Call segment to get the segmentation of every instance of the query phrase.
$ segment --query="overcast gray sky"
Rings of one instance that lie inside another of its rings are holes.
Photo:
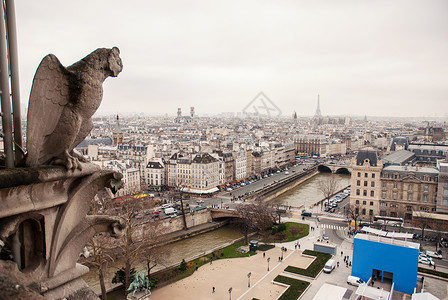
[[[339,0],[316,1],[288,0],[282,1],[238,0],[216,1],[205,0],[185,1],[176,0],[148,1],[82,0],[72,1],[50,0],[30,1],[16,0],[22,102],[27,102],[35,70],[43,57],[51,52],[67,67],[99,47],[120,47],[124,68],[119,77],[107,79],[104,85],[104,96],[99,113],[135,112],[175,114],[179,106],[186,114],[191,106],[195,106],[198,115],[241,110],[262,90],[285,114],[313,115],[316,109],[318,93],[321,98],[322,115],[431,116],[446,116],[448,112],[448,0],[420,0]]]

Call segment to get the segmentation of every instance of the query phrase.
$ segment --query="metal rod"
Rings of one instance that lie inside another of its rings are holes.
[[[21,150],[17,148],[22,146],[21,111],[20,95],[19,76],[18,53],[17,32],[14,0],[5,0],[6,8],[6,25],[8,36],[8,44],[9,62],[11,73],[11,83],[12,99],[13,119],[14,137],[15,149],[15,160],[16,164],[20,162],[23,157]]]
[[[6,168],[13,168],[14,166],[13,145],[12,134],[11,105],[10,98],[8,65],[7,61],[6,38],[5,17],[4,12],[4,4],[3,0],[1,0],[0,15],[0,80],[1,102],[1,107],[3,114],[2,119],[2,123],[4,135],[3,140],[4,144],[5,158]]]

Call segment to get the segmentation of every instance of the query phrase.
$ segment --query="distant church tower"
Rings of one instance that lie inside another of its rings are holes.
[[[123,133],[120,126],[119,121],[119,117],[117,114],[116,119],[116,121],[113,132],[113,145],[114,147],[118,145],[123,143]]]
[[[181,108],[178,108],[177,115],[177,117],[181,117],[182,115]]]
[[[297,114],[295,110],[293,116],[294,121],[297,121]]]

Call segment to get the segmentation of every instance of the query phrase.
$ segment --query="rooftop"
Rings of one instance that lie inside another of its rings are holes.
[[[379,236],[374,236],[376,235],[358,233],[354,238],[376,242],[393,245],[410,248],[418,249],[420,248],[420,244],[403,240],[396,239]]]

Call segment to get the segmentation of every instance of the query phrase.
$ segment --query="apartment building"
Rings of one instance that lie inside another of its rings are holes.
[[[408,166],[400,166],[392,165],[383,168],[381,176],[381,196],[379,202],[379,215],[383,216],[398,217],[410,220],[412,217],[412,211],[436,212],[436,202],[438,179],[439,171],[435,168],[430,167]]]
[[[199,153],[194,156],[191,162],[191,178],[189,187],[197,193],[207,193],[212,192],[217,190],[216,188],[219,184],[219,166],[220,162],[214,157],[207,153]]]
[[[351,166],[352,170],[351,183],[351,191],[350,204],[355,211],[355,213],[360,215],[361,219],[368,220],[379,214],[379,199],[381,188],[380,182],[383,165],[376,151],[372,149],[366,149],[358,152],[357,156],[352,159]]]
[[[153,187],[157,187],[159,188],[167,184],[166,177],[166,171],[165,164],[162,158],[152,158],[152,159],[148,161],[145,171],[145,180],[148,187],[148,188]]]
[[[448,212],[448,161],[444,160],[446,161],[439,161],[437,165],[438,165],[439,174],[438,181],[438,185],[436,203],[436,211],[438,212],[447,214]]]
[[[245,178],[246,176],[246,166],[247,162],[246,157],[246,150],[240,149],[238,151],[234,151],[233,153],[234,159],[234,176],[235,180],[240,180]]]

